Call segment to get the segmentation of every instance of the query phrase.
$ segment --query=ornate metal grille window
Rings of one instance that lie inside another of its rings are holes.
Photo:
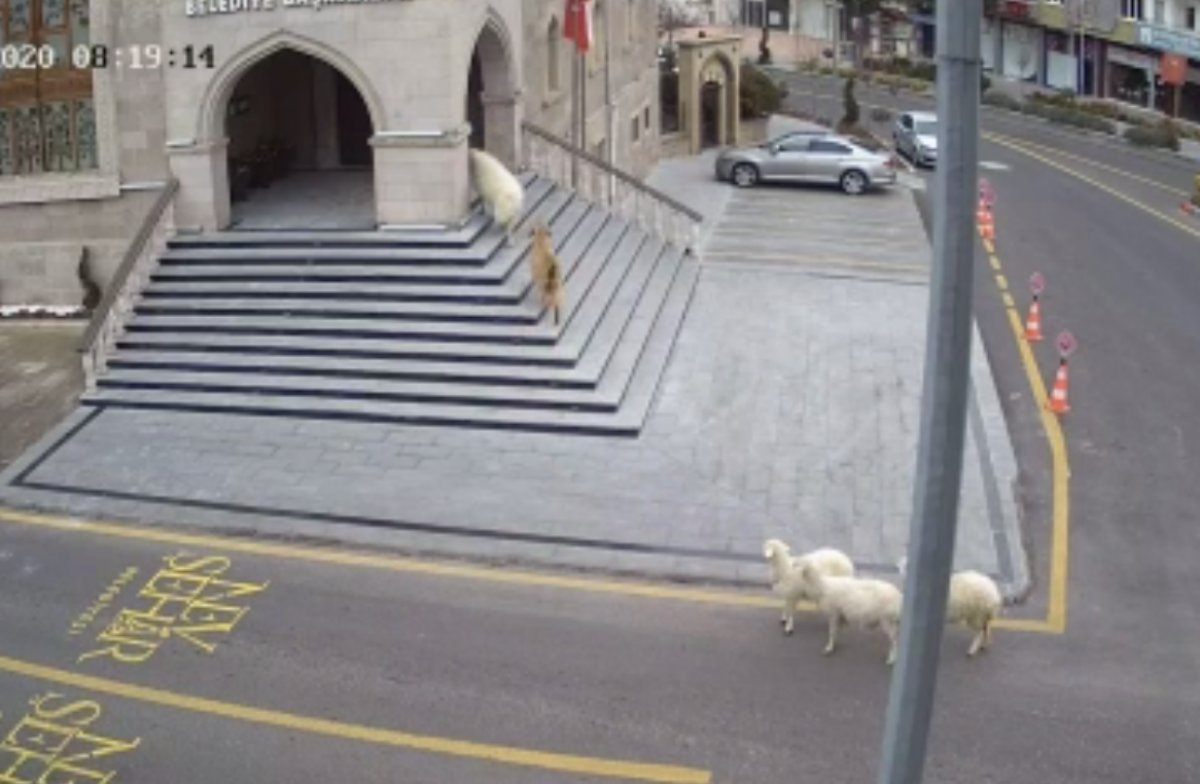
[[[90,45],[89,0],[0,0],[0,172],[2,176],[86,170],[97,168],[95,116],[91,70],[73,67],[74,47]],[[42,67],[48,62],[47,50],[53,50],[53,67]]]

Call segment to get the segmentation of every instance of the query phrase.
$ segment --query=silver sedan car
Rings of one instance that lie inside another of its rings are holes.
[[[935,166],[938,156],[937,127],[937,116],[929,112],[908,112],[900,115],[893,129],[893,138],[897,151],[905,155],[917,165]]]
[[[837,183],[846,194],[859,195],[875,185],[896,183],[897,178],[895,159],[891,156],[870,151],[858,143],[846,137],[829,133],[797,131],[776,138],[757,146],[723,151],[715,162],[716,177],[740,187],[749,187],[763,181]]]

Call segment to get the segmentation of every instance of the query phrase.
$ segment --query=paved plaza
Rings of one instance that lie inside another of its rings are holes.
[[[762,539],[777,535],[801,549],[827,544],[847,550],[864,569],[891,573],[906,544],[911,513],[924,348],[929,251],[911,192],[901,187],[855,199],[824,189],[772,188],[738,191],[711,181],[711,158],[665,161],[651,181],[702,209],[713,221],[704,243],[702,275],[645,429],[637,440],[218,414],[82,408],[3,474],[0,499],[8,504],[165,525],[205,526],[275,536],[342,540],[420,553],[706,580],[763,583]],[[1017,469],[992,377],[976,334],[956,566],[982,569],[998,577],[1012,594],[1029,583],[1012,491]]]

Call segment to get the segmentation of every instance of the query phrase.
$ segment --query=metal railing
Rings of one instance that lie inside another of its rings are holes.
[[[179,188],[178,180],[171,178],[162,190],[127,248],[120,264],[92,315],[79,346],[87,390],[94,390],[97,377],[107,370],[107,361],[139,297],[149,281],[150,275],[173,227],[173,200]]]
[[[573,190],[582,197],[607,208],[624,218],[637,221],[642,227],[689,251],[694,251],[703,217],[700,213],[627,173],[611,166],[607,162],[543,128],[528,122],[522,122],[523,160],[526,168],[563,186]]]

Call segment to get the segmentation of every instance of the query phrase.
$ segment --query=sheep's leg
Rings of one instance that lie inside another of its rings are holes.
[[[991,644],[992,620],[993,619],[989,618],[984,622],[982,647],[985,649],[989,648]]]
[[[838,633],[841,623],[841,619],[839,615],[835,614],[830,616],[828,627],[828,642],[823,652],[825,656],[832,654],[836,648]]]
[[[792,635],[794,628],[795,606],[795,602],[790,596],[784,599],[784,626],[783,631],[785,635]]]
[[[974,637],[967,653],[968,657],[974,657],[978,652],[982,644],[985,632],[981,629],[976,632]]]
[[[898,629],[896,625],[892,623],[883,623],[883,629],[889,640],[889,649],[886,661],[886,665],[890,666],[894,665],[897,654],[897,647]]]

